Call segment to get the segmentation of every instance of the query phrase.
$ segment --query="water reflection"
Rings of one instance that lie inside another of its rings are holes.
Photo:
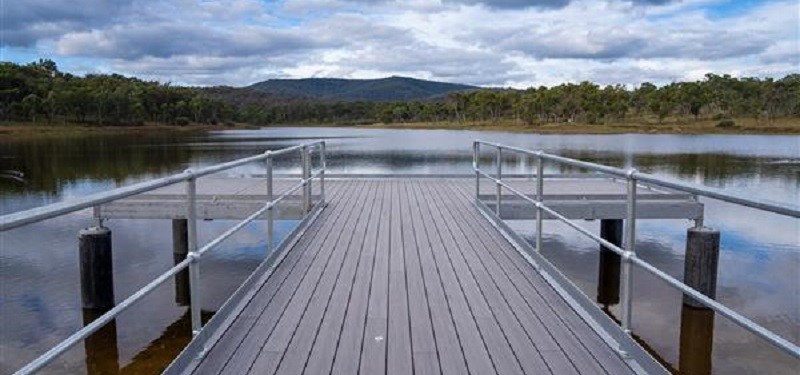
[[[132,177],[164,174],[191,159],[191,149],[184,147],[175,138],[160,136],[139,136],[132,139],[130,135],[99,136],[56,138],[40,138],[32,140],[0,143],[2,153],[0,159],[0,170],[10,170],[23,172],[25,184],[14,183],[7,179],[1,179],[3,191],[29,192],[33,191],[57,194],[64,185],[86,180],[119,183]]]
[[[296,144],[303,140],[328,138],[330,172],[371,173],[471,173],[471,142],[478,138],[626,167],[779,201],[800,203],[800,136],[695,136],[663,135],[570,136],[438,131],[275,128],[255,131],[230,131],[198,136],[103,136],[56,140],[0,141],[0,169],[25,172],[25,184],[0,178],[0,212],[6,213],[74,197],[153,177]],[[81,327],[86,320],[81,311],[76,232],[92,222],[88,211],[0,234],[0,284],[4,285],[0,300],[0,353],[0,373],[11,373]],[[706,201],[706,223],[722,232],[718,300],[797,343],[800,338],[800,222],[713,201]],[[765,344],[724,319],[713,319],[713,340],[698,327],[709,328],[709,322],[682,325],[690,314],[703,321],[703,313],[683,311],[681,294],[641,271],[634,272],[634,332],[670,365],[685,370],[695,364],[713,363],[713,373],[797,373],[799,363]],[[113,332],[103,330],[101,343],[116,342],[116,352],[107,345],[87,343],[86,357],[79,349],[66,354],[56,367],[59,373],[85,373],[92,368],[140,374],[155,374],[165,367],[191,337],[185,285],[179,274],[173,285],[163,286],[116,320]],[[114,232],[115,294],[119,302],[182,258],[172,242],[172,226],[164,220],[111,220],[107,224]],[[203,309],[213,312],[265,256],[266,244],[264,223],[254,223],[204,260],[202,271]],[[619,316],[617,294],[601,292],[618,290],[618,285],[599,283],[601,264],[607,261],[596,244],[550,221],[546,225],[545,255],[592,298],[600,300],[612,316]],[[639,255],[674,277],[682,279],[684,240],[688,222],[656,220],[639,223]],[[711,362],[684,356],[680,342],[698,343],[712,341]],[[198,229],[202,244],[226,230],[233,222],[201,222]],[[507,155],[503,167],[507,173],[527,173],[534,169],[531,160]],[[276,172],[299,172],[296,156],[276,162]],[[263,165],[253,164],[228,172],[234,175],[263,174]],[[286,234],[297,222],[278,222],[276,236]],[[532,222],[513,223],[523,235],[531,236]],[[547,172],[580,172],[572,168],[547,165]],[[490,169],[493,159],[487,152],[481,162]],[[585,224],[599,233],[599,221]]]
[[[93,334],[84,340],[85,361],[87,374],[94,375],[108,374],[111,375],[119,373],[119,355],[117,343],[117,331],[116,320],[112,320],[105,325]],[[83,309],[83,317],[84,327],[94,321],[108,310]]]
[[[191,321],[191,311],[187,308],[184,314],[164,329],[162,333],[156,339],[152,341],[143,349],[136,354],[129,363],[119,369],[119,375],[157,374],[163,371],[189,342],[192,338]],[[202,322],[206,322],[213,316],[214,312],[203,310],[201,313]]]
[[[134,356],[130,362],[121,367],[119,356],[116,319],[111,321],[84,341],[86,375],[122,375],[157,374],[164,370],[190,341],[192,337],[191,320],[191,311],[187,308],[184,313],[176,320],[167,326],[160,335]],[[84,312],[84,325],[87,325],[99,317],[103,313],[87,309]],[[208,321],[215,313],[210,311],[201,311],[201,317],[204,322]]]
[[[681,308],[681,312],[679,368],[681,374],[688,375],[704,375],[712,373],[712,359],[714,328],[714,311],[706,308],[702,308],[694,307],[684,303]]]

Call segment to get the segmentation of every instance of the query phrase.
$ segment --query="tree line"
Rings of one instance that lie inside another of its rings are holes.
[[[134,125],[148,123],[181,125],[243,122],[258,125],[283,124],[344,124],[422,122],[481,122],[514,121],[525,124],[566,123],[604,124],[633,119],[661,122],[668,118],[690,121],[706,118],[718,119],[747,117],[767,121],[779,118],[800,118],[800,74],[790,74],[781,79],[765,78],[738,78],[727,75],[707,74],[702,81],[676,82],[661,87],[646,82],[632,89],[622,85],[601,86],[590,82],[568,83],[550,87],[534,87],[523,90],[511,89],[481,89],[451,93],[444,97],[428,100],[393,102],[349,102],[278,96],[244,88],[218,87],[204,88],[175,86],[112,74],[91,74],[81,77],[59,71],[52,60],[40,60],[29,64],[0,63],[0,120],[40,123],[79,123],[105,125]]]
[[[55,63],[50,60],[40,60],[29,64],[23,65],[6,62],[0,63],[0,119],[5,120],[38,123],[73,123],[107,125],[140,125],[147,122],[164,124],[185,125],[192,123],[211,124],[236,120],[237,107],[229,102],[209,98],[199,88],[179,87],[127,77],[116,74],[91,74],[81,77],[59,71]]]
[[[651,83],[645,83],[631,89],[621,85],[602,86],[589,82],[563,84],[551,87],[540,86],[523,90],[509,89],[484,89],[451,93],[439,100],[397,102],[313,103],[288,103],[273,105],[266,103],[250,103],[242,106],[244,116],[256,123],[359,123],[436,122],[441,121],[476,122],[515,121],[531,125],[550,123],[575,123],[598,124],[611,123],[629,119],[651,120],[660,123],[669,118],[687,122],[709,117],[716,120],[734,118],[753,118],[768,121],[780,118],[800,118],[800,74],[791,74],[781,79],[737,78],[726,75],[707,74],[704,80],[693,82],[677,82],[659,87]]]

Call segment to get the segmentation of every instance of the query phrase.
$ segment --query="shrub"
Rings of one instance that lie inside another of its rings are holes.
[[[720,128],[730,128],[735,126],[735,122],[733,120],[729,119],[724,119],[726,120],[719,121],[716,126]]]
[[[179,126],[185,126],[190,124],[190,122],[189,118],[185,117],[177,117],[175,120],[175,124]]]

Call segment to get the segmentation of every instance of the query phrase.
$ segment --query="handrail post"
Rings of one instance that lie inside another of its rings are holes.
[[[480,198],[480,180],[479,151],[480,144],[477,140],[473,144],[473,168],[475,172],[475,199],[477,203]]]
[[[543,160],[540,150],[537,154],[536,160],[537,166],[536,198],[539,204],[536,208],[536,251],[541,252],[542,248],[543,226],[543,218],[541,205],[543,201],[543,180],[544,176],[543,171]]]
[[[303,207],[304,213],[310,212],[310,184],[309,177],[310,173],[309,169],[309,157],[308,146],[304,145],[301,150],[301,156],[303,187]]]
[[[95,222],[95,226],[99,228],[103,227],[103,220],[101,207],[100,205],[96,205],[92,207],[93,211],[93,217]]]
[[[202,327],[201,314],[200,272],[197,235],[196,208],[196,179],[190,169],[186,171],[191,175],[186,184],[187,202],[187,214],[188,256],[191,260],[189,265],[190,283],[190,305],[192,332],[195,336],[199,333]]]
[[[497,166],[496,179],[497,177],[496,186],[496,214],[500,219],[501,211],[501,202],[502,204],[501,198],[502,188],[500,182],[502,178],[502,147],[497,146],[496,154],[497,162]]]
[[[320,203],[323,204],[325,203],[325,181],[326,163],[327,165],[326,156],[326,145],[325,141],[320,141],[320,163],[321,167],[320,176]]]
[[[267,212],[267,254],[271,253],[273,249],[274,221],[273,222],[274,217],[273,212],[274,212],[273,199],[274,199],[273,192],[273,159],[271,151],[266,151],[266,157],[265,161],[266,175],[267,203],[270,205]]]
[[[704,216],[704,211],[701,211],[700,216],[700,217],[694,219],[694,228],[700,228],[704,227],[704,219],[703,214]],[[692,195],[692,200],[699,203],[700,201],[699,197],[696,193]]]
[[[635,175],[637,172],[635,169],[628,172],[627,181],[627,219],[625,232],[625,242],[622,269],[622,298],[621,309],[622,313],[621,322],[622,327],[625,332],[631,333],[632,307],[632,290],[633,286],[632,277],[632,258],[635,257],[636,208],[637,188],[637,181]]]

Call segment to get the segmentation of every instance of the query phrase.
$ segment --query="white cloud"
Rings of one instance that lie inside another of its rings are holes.
[[[544,0],[536,2],[517,0],[292,0],[267,1],[251,0],[202,1],[198,0],[148,0],[118,3],[114,8],[96,0],[80,0],[78,5],[58,6],[48,1],[15,2],[3,15],[3,45],[33,49],[58,61],[60,57],[75,57],[96,62],[96,69],[179,83],[244,85],[268,78],[312,76],[366,78],[396,75],[496,86],[552,85],[567,81],[591,80],[601,83],[665,82],[701,78],[707,72],[778,77],[798,70],[798,16],[796,0],[765,3],[734,16],[719,16],[710,6],[720,7],[719,0],[689,0],[665,2],[658,0]]]

